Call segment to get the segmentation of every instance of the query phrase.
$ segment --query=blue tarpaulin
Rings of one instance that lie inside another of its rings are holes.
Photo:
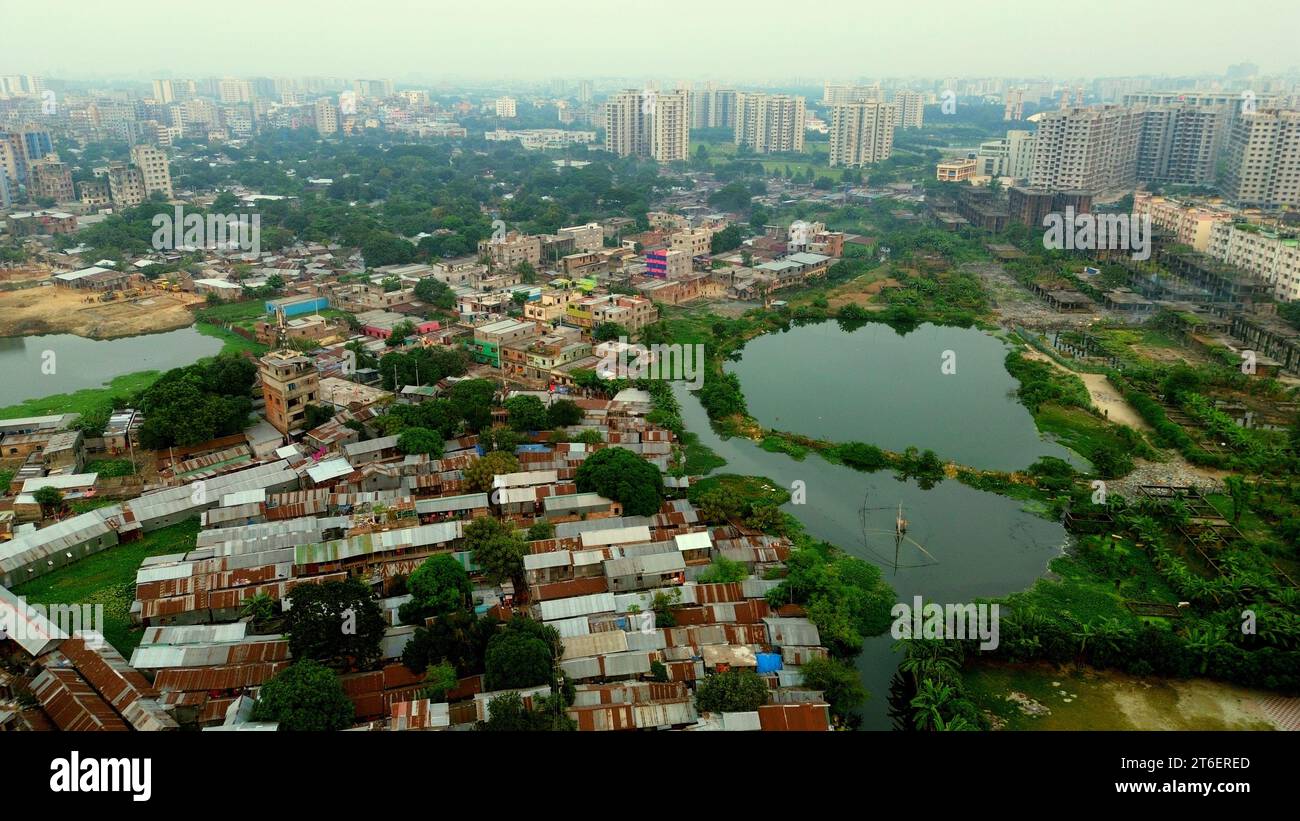
[[[771,673],[783,669],[782,655],[774,653],[756,653],[757,663],[757,673],[762,674]]]

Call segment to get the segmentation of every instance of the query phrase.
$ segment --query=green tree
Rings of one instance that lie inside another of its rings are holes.
[[[32,495],[40,508],[42,519],[62,510],[64,503],[64,496],[61,490],[52,486],[45,486],[38,488]]]
[[[581,423],[585,415],[583,411],[574,401],[567,399],[556,399],[550,406],[547,411],[549,427],[553,428],[568,427]]]
[[[856,669],[847,663],[833,659],[814,658],[806,660],[799,668],[805,687],[823,692],[833,714],[843,720],[848,719],[856,708],[866,700],[868,693],[862,685]]]
[[[507,399],[504,405],[509,414],[509,423],[511,428],[516,431],[533,431],[546,429],[548,419],[546,407],[537,396],[525,394]]]
[[[406,624],[417,623],[429,616],[440,616],[469,609],[472,592],[472,586],[467,573],[460,563],[449,554],[439,553],[426,559],[407,579],[407,589],[413,598],[399,608],[399,618]]]
[[[478,517],[465,526],[463,540],[465,548],[473,553],[473,560],[491,584],[498,584],[508,579],[514,580],[523,576],[523,558],[527,553],[527,546],[505,522],[492,517]]]
[[[441,433],[418,427],[405,428],[400,434],[397,443],[398,450],[405,454],[424,454],[436,459],[442,456],[444,449],[444,441]]]
[[[594,492],[620,503],[626,516],[651,516],[658,513],[664,497],[663,479],[659,469],[628,449],[620,447],[608,447],[598,451],[583,461],[576,472],[576,484],[579,492]]]
[[[625,327],[617,323],[609,322],[605,322],[596,326],[592,333],[592,337],[595,342],[615,341],[621,338],[631,339],[631,335]]]
[[[354,705],[348,698],[336,672],[309,659],[300,659],[277,674],[261,687],[253,712],[253,721],[278,722],[280,730],[314,732],[339,730],[351,725],[354,715]]]
[[[513,454],[503,451],[495,450],[474,461],[464,471],[464,480],[468,489],[473,491],[486,492],[492,489],[493,478],[497,475],[518,472],[520,467],[517,459]]]
[[[711,674],[696,688],[695,696],[697,709],[703,712],[747,712],[756,710],[768,702],[768,688],[764,681],[752,670],[732,670],[727,672]]]
[[[446,701],[447,693],[457,688],[459,681],[455,666],[448,662],[444,661],[434,665],[429,665],[425,675],[422,696],[436,702]]]
[[[394,325],[389,336],[385,342],[388,347],[399,347],[411,336],[415,333],[415,324],[409,320],[404,320]]]
[[[526,539],[530,541],[544,540],[554,538],[555,534],[555,528],[554,524],[544,521],[537,521],[528,528]]]
[[[343,581],[296,585],[290,594],[291,604],[286,616],[285,625],[293,658],[317,660],[339,668],[364,667],[377,660],[381,652],[380,645],[387,625],[372,594],[360,580],[354,578]]]
[[[749,571],[744,563],[728,559],[724,556],[718,556],[709,567],[704,570],[696,580],[700,583],[731,583],[743,581],[749,576]]]
[[[551,683],[553,670],[553,659],[547,644],[540,638],[518,631],[507,630],[494,637],[489,643],[485,659],[485,676],[484,687],[488,690],[512,689],[536,686]]]

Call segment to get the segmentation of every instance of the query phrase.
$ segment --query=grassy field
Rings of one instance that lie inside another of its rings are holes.
[[[836,182],[840,182],[845,169],[828,167],[829,142],[807,142],[802,159],[770,158],[765,155],[750,154],[737,157],[737,147],[733,142],[721,140],[698,140],[692,139],[692,157],[698,145],[706,146],[711,162],[738,159],[749,161],[761,162],[767,172],[783,171],[788,168],[792,173],[803,174],[810,168],[814,175],[827,177]]]
[[[131,624],[129,610],[135,595],[136,572],[144,559],[151,556],[184,552],[193,549],[199,528],[199,519],[195,518],[146,534],[141,540],[112,547],[13,589],[14,593],[24,597],[32,604],[75,604],[104,605],[104,621],[103,632],[107,641],[127,658],[138,644],[143,631]]]
[[[195,328],[200,334],[219,339],[223,342],[222,354],[232,352],[241,353],[248,352],[258,356],[264,354],[269,350],[268,346],[243,337],[236,333],[207,322],[197,322]]]
[[[98,474],[102,477],[119,477],[133,475],[134,467],[131,461],[127,459],[100,459],[87,462],[83,472]]]

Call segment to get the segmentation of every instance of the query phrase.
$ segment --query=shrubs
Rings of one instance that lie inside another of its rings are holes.
[[[279,729],[287,731],[328,731],[344,729],[353,721],[355,707],[348,698],[338,677],[332,670],[309,659],[302,659],[283,670],[262,686],[252,716],[254,721],[279,722]]]
[[[703,682],[697,686],[695,695],[697,709],[702,712],[750,712],[767,703],[769,689],[762,679],[752,670],[732,670],[707,676]]]

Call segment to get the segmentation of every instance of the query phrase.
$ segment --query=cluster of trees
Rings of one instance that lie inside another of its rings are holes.
[[[422,346],[406,352],[387,352],[378,360],[378,367],[384,390],[393,391],[407,385],[431,385],[448,376],[463,376],[469,368],[469,358],[462,349],[437,346],[426,348]],[[414,332],[413,325],[407,334]],[[395,328],[393,336],[398,336]]]
[[[608,447],[598,451],[583,461],[576,472],[575,481],[579,492],[593,492],[620,503],[626,516],[651,516],[657,514],[665,496],[662,475],[658,468],[626,448]]]
[[[890,611],[896,596],[877,567],[852,557],[832,545],[802,537],[788,559],[786,576],[766,596],[773,608],[790,603],[804,605],[811,621],[817,625],[822,642],[835,658],[846,659],[860,652],[864,638],[883,633],[891,624]]]
[[[510,428],[517,432],[534,431],[572,426],[582,421],[584,413],[576,403],[568,399],[555,399],[548,408],[537,396],[523,394],[507,400],[503,405],[509,414],[508,419]]]
[[[453,385],[443,397],[414,404],[396,404],[389,406],[387,412],[375,419],[372,424],[384,435],[399,434],[408,428],[420,428],[434,433],[445,440],[455,437],[463,431],[475,433],[489,426],[495,388],[490,380],[464,380]]]
[[[146,448],[159,449],[174,445],[193,445],[218,437],[240,432],[246,426],[252,407],[250,392],[257,368],[252,361],[235,354],[224,354],[186,367],[168,371],[136,398],[136,405],[146,416],[140,431],[140,442]]]

